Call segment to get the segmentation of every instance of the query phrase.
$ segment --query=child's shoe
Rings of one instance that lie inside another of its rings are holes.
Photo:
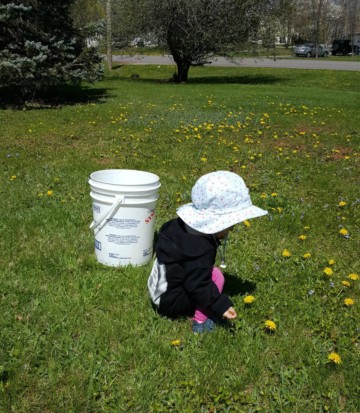
[[[213,320],[209,318],[204,322],[202,323],[195,321],[197,320],[192,320],[192,330],[194,333],[201,334],[205,332],[210,332],[214,330],[215,328],[215,324]]]

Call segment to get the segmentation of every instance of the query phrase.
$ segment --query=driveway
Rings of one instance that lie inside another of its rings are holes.
[[[333,70],[356,71],[360,71],[360,62],[350,61],[351,57],[349,57],[349,61],[335,61],[322,58],[314,59],[316,58],[301,58],[297,59],[287,58],[278,59],[268,58],[247,58],[241,59],[236,62],[230,61],[222,57],[219,57],[204,66],[240,67],[259,67],[276,68],[299,69],[312,69]],[[175,65],[171,55],[155,56],[131,55],[113,55],[113,62],[115,63],[137,65],[143,65],[147,64],[156,65]]]

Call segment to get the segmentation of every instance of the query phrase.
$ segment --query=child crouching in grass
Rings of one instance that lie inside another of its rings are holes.
[[[170,317],[189,316],[192,320],[192,330],[196,333],[213,330],[217,319],[235,319],[237,314],[229,297],[222,293],[225,281],[223,274],[220,269],[214,266],[216,255],[219,247],[236,224],[249,219],[266,215],[268,212],[252,205],[248,189],[240,176],[232,172],[224,171],[217,171],[205,175],[198,179],[191,191],[192,203],[181,206],[177,211],[178,218],[169,221],[162,226],[159,233],[159,239],[155,247],[156,257],[148,282],[148,290],[153,304],[161,315]]]

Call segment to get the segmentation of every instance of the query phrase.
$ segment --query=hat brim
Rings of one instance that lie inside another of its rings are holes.
[[[260,217],[265,215],[269,212],[253,205],[247,208],[222,214],[213,213],[205,210],[203,211],[197,209],[192,202],[178,208],[177,215],[190,227],[204,234],[215,234],[224,230],[238,223],[254,218]]]

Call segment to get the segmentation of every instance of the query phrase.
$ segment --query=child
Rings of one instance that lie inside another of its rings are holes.
[[[156,245],[156,258],[148,282],[148,288],[152,302],[160,314],[170,317],[187,316],[192,317],[192,332],[200,333],[214,329],[214,320],[223,318],[228,319],[236,318],[237,314],[229,297],[222,293],[224,282],[224,277],[221,271],[214,266],[216,256],[221,240],[225,240],[223,247],[225,247],[227,236],[235,224],[249,219],[266,215],[268,212],[252,205],[248,189],[240,176],[234,173],[226,171],[217,171],[205,175],[198,179],[191,191],[192,203],[181,206],[177,211],[178,218],[169,221],[162,226],[159,233],[159,239]]]

